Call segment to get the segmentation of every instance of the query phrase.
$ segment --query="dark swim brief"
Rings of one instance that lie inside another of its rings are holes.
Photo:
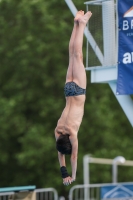
[[[74,82],[68,82],[65,84],[64,91],[66,97],[71,96],[85,95],[86,93],[86,89],[84,89],[80,87]]]

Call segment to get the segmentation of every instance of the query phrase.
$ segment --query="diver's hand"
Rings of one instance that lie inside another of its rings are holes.
[[[67,186],[71,184],[74,180],[69,176],[63,179],[63,184]]]

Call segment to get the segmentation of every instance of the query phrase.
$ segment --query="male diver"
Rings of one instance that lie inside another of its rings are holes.
[[[80,11],[78,11],[74,19],[74,25],[69,44],[69,64],[66,77],[66,81],[64,89],[66,100],[66,105],[58,121],[57,126],[55,129],[56,147],[58,151],[58,157],[60,165],[61,175],[62,173],[63,183],[64,185],[68,185],[75,181],[76,177],[77,164],[78,148],[78,141],[77,136],[80,125],[81,124],[84,112],[84,105],[86,97],[85,95],[86,93],[86,74],[83,62],[83,57],[82,50],[84,30],[88,21],[92,14],[89,10],[85,15],[83,10]],[[71,177],[67,172],[65,160],[65,154],[69,154],[71,155],[70,162],[71,160],[72,174]]]

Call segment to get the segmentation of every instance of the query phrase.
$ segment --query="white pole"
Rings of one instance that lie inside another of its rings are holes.
[[[104,47],[104,66],[111,66],[115,64],[116,60],[116,50],[115,45],[116,47],[115,38],[116,34],[115,33],[115,9],[114,0],[109,0],[111,1],[103,1],[102,4],[102,13],[103,27],[103,31]]]
[[[84,181],[84,185],[88,185],[90,182],[89,166],[89,155],[85,155],[83,158],[83,173]],[[90,198],[89,197],[90,193],[89,192],[89,188],[84,188],[84,200],[89,200]]]
[[[113,159],[112,173],[112,181],[113,183],[117,183],[118,169],[118,163],[122,163],[122,165],[125,161],[125,158],[121,156],[118,156]]]
[[[117,166],[116,161],[113,162],[112,171],[112,181],[113,183],[117,183]]]

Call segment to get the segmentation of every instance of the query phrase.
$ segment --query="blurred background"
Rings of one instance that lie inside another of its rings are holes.
[[[55,143],[54,131],[55,127],[65,105],[65,100],[63,91],[68,63],[68,45],[73,25],[73,17],[64,0],[52,0],[48,1],[44,0],[0,0],[0,173],[0,187],[34,185],[38,188],[54,187],[58,192],[60,196],[67,196],[72,185],[65,188],[62,182]],[[84,117],[78,134],[79,142],[79,148],[77,178],[75,184],[83,184],[83,155],[90,154],[95,157],[106,158],[112,159],[119,155],[123,156],[128,160],[133,160],[133,129],[112,92],[107,84],[90,84],[90,72],[87,72],[88,83]],[[111,182],[111,166],[96,165],[92,164],[90,168],[90,183],[106,183]],[[119,167],[118,181],[125,182],[133,181],[132,167]],[[85,10],[84,0],[73,0],[78,10]],[[70,166],[70,157],[67,155],[67,169],[71,175]],[[85,59],[86,45],[84,44],[83,50]],[[97,20],[98,16],[96,12],[92,17]]]

